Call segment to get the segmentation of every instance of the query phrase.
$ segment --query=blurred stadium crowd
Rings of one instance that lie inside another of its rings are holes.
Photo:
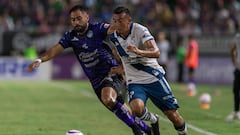
[[[147,26],[155,38],[158,44],[161,44],[157,34],[163,31],[166,35],[166,40],[169,41],[169,48],[166,52],[170,57],[167,63],[168,73],[168,80],[176,80],[176,58],[178,49],[182,47],[184,51],[187,47],[188,43],[187,36],[193,34],[199,44],[200,67],[198,69],[196,75],[197,82],[218,83],[232,83],[232,72],[233,68],[229,56],[229,45],[232,41],[234,34],[240,30],[240,0],[0,0],[0,59],[3,56],[13,56],[14,61],[15,56],[22,56],[33,59],[52,46],[57,43],[65,31],[70,27],[68,15],[69,9],[76,4],[82,4],[87,6],[90,10],[91,22],[97,22],[102,21],[110,23],[113,9],[119,5],[125,5],[130,9],[135,22],[137,22]],[[4,73],[10,76],[12,75],[11,63],[8,59],[4,59],[2,63],[0,61],[0,74],[2,69],[6,69]],[[68,54],[63,57],[71,57],[71,49],[66,49],[64,54]],[[60,57],[64,71],[67,65]],[[161,54],[164,54],[163,49],[161,49]],[[73,63],[73,69],[77,69]],[[56,72],[55,75],[63,75]],[[53,76],[53,78],[62,78],[58,77]],[[71,58],[66,61],[73,60]]]
[[[191,34],[212,33],[216,34],[227,33],[233,34],[240,29],[240,4],[239,0],[0,0],[0,31],[17,30],[27,30],[33,32],[43,33],[56,32],[62,32],[70,25],[66,19],[70,7],[75,4],[83,4],[91,8],[91,21],[102,21],[111,22],[111,12],[116,5],[127,5],[132,11],[135,21],[145,25],[155,34],[161,30],[175,31],[183,35]]]

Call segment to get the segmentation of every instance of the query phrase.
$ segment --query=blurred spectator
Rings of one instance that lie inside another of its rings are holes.
[[[48,24],[51,27],[57,24],[59,20],[62,16],[66,16],[70,7],[74,4],[84,4],[88,7],[90,7],[95,10],[90,11],[94,21],[103,20],[109,22],[111,18],[111,14],[109,14],[117,4],[126,5],[131,9],[135,20],[149,27],[150,31],[157,33],[156,29],[166,29],[170,30],[175,29],[177,32],[180,28],[182,32],[188,32],[185,34],[195,34],[194,31],[197,27],[197,32],[206,32],[225,33],[223,32],[233,33],[239,30],[240,14],[239,16],[240,9],[240,5],[239,0],[228,0],[230,1],[222,0],[215,1],[199,0],[174,0],[170,1],[162,0],[133,0],[129,1],[125,0],[36,0],[32,1],[28,0],[0,0],[0,16],[4,18],[8,17],[10,27],[10,31],[15,28],[11,26],[17,25],[17,29],[27,29],[31,24],[31,28],[32,27],[39,27],[44,19]],[[63,25],[63,27],[68,27],[69,23],[66,21]],[[34,30],[39,30],[38,28]]]
[[[193,35],[189,35],[188,38],[188,42],[186,58],[185,60],[187,68],[188,68],[188,96],[194,96],[196,95],[196,91],[195,78],[194,76],[196,68],[197,70],[198,64],[198,56],[199,58],[198,54],[199,52],[198,48],[198,44]]]
[[[40,26],[39,27],[38,32],[42,34],[46,34],[50,32],[50,30],[51,30],[49,25],[48,24],[46,20],[44,20],[40,22]]]
[[[186,53],[186,50],[183,43],[183,38],[181,38],[183,37],[179,38],[178,44],[176,45],[178,45],[176,50],[177,66],[178,70],[177,77],[177,82],[182,83],[184,80],[183,76],[184,70],[184,65]]]
[[[227,116],[227,121],[229,121],[229,122],[235,119],[240,119],[240,107],[239,109],[240,103],[240,54],[240,35],[239,33],[235,36],[233,44],[231,46],[231,59],[234,66],[235,67],[234,72],[233,90],[234,104],[233,112]]]
[[[6,9],[0,19],[0,21],[1,27],[5,30],[14,30],[15,25],[13,21],[13,19],[9,14],[7,10]]]
[[[191,34],[195,35],[203,33],[218,34],[233,34],[240,30],[240,0],[219,0],[215,1],[203,0],[0,0],[0,31],[28,31],[32,33],[41,33],[45,34],[51,32],[57,32],[62,33],[64,29],[70,26],[68,20],[66,19],[68,14],[69,8],[76,4],[83,4],[88,7],[91,7],[89,11],[92,17],[89,21],[96,22],[102,21],[111,22],[111,12],[116,5],[125,5],[131,9],[132,15],[136,21],[148,27],[149,30],[156,36],[159,29],[172,32],[184,36]]]
[[[24,51],[24,55],[26,59],[33,60],[37,58],[38,56],[37,51],[34,46],[33,46],[26,48]]]
[[[163,32],[159,32],[158,34],[157,41],[157,45],[160,51],[160,57],[157,59],[160,66],[161,65],[163,67],[166,73],[165,72],[165,77],[167,80],[167,67],[169,60],[170,45],[168,40],[166,38],[166,34]]]

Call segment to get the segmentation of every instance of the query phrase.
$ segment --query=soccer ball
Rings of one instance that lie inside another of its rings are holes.
[[[201,94],[201,96],[199,97],[199,101],[202,109],[209,109],[210,108],[211,98],[210,94],[206,93],[205,93]]]
[[[68,135],[84,135],[81,131],[77,130],[70,130],[65,134]]]
[[[211,98],[210,94],[206,93],[205,93],[201,94],[201,95],[199,99],[199,102],[202,103],[210,103],[211,102]]]

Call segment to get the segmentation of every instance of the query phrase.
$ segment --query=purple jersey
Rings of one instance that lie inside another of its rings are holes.
[[[89,26],[87,31],[86,34],[82,35],[77,34],[77,32],[73,30],[66,32],[64,36],[60,39],[59,43],[65,48],[72,47],[75,54],[85,73],[88,77],[94,89],[97,89],[100,85],[102,80],[107,76],[108,76],[108,71],[109,73],[111,67],[116,66],[118,66],[116,60],[109,49],[107,45],[103,43],[104,40],[107,36],[107,32],[108,28],[106,24],[102,23],[94,24],[90,24],[89,22]]]

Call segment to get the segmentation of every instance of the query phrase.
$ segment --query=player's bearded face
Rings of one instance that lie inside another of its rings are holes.
[[[79,10],[75,11],[70,14],[71,23],[75,31],[79,32],[80,33],[84,33],[86,30],[88,26],[88,22],[89,18],[87,13],[85,12],[83,12]]]
[[[77,24],[74,28],[75,31],[82,33],[86,30],[87,26],[87,22],[86,24],[78,25]]]

